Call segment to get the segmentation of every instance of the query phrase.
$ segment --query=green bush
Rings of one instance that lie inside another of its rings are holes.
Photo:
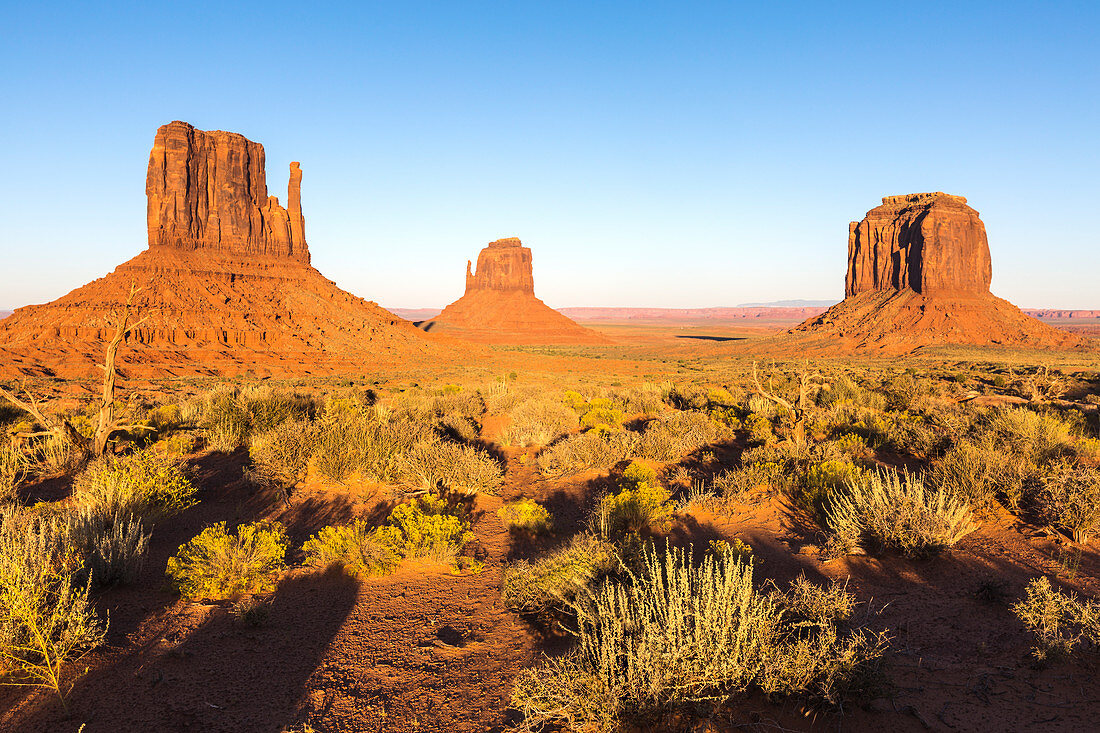
[[[1053,414],[1039,413],[1023,408],[999,407],[991,411],[986,421],[988,429],[999,438],[998,444],[1007,443],[1018,453],[1037,461],[1049,460],[1072,451],[1074,442],[1068,425]]]
[[[993,435],[985,434],[973,439],[961,439],[939,458],[933,462],[927,475],[929,484],[963,497],[978,511],[988,512],[1001,500],[1011,509],[1017,508],[1036,468],[1027,458],[997,446]]]
[[[575,730],[615,731],[633,717],[710,700],[725,699],[753,687],[774,695],[798,694],[837,704],[857,690],[886,648],[884,636],[857,632],[841,638],[833,624],[793,623],[787,621],[773,596],[754,590],[751,567],[733,553],[708,554],[701,565],[693,565],[690,555],[672,547],[662,557],[652,547],[644,551],[640,572],[627,581],[608,580],[594,590],[580,592],[569,605],[577,620],[578,650],[516,677],[511,704],[523,714],[525,726],[563,725]]]
[[[870,472],[849,483],[845,489],[832,494],[826,506],[826,523],[838,548],[844,551],[862,545],[894,550],[908,556],[923,557],[935,554],[951,546],[976,528],[969,506],[963,498],[943,489],[928,490],[920,478],[907,475],[903,478],[896,470]]]
[[[820,623],[846,621],[851,617],[855,601],[854,596],[846,591],[846,586],[834,582],[824,588],[811,583],[802,573],[791,584],[787,590],[777,597],[778,604],[790,614],[801,619]]]
[[[285,565],[285,557],[288,545],[284,529],[279,523],[261,522],[241,525],[233,535],[226,531],[226,522],[220,522],[206,529],[188,543],[180,547],[178,553],[168,560],[167,573],[182,596],[192,599],[213,600],[233,599],[245,595],[270,592],[274,590]]]
[[[229,452],[249,443],[252,436],[264,433],[289,420],[300,420],[312,417],[316,411],[316,405],[312,397],[283,391],[267,385],[241,388],[221,387],[204,396],[198,408],[200,425],[206,430],[208,446],[215,451]]]
[[[89,508],[102,515],[131,516],[152,522],[175,514],[195,503],[196,489],[183,473],[178,462],[171,457],[148,449],[136,453],[119,457],[109,456],[96,460],[74,482],[73,497],[78,505]]]
[[[533,534],[542,534],[550,531],[552,527],[552,517],[547,509],[533,500],[525,498],[502,505],[497,511],[498,516],[509,529],[523,531]]]
[[[325,527],[303,544],[307,564],[315,567],[324,568],[339,564],[349,575],[358,576],[383,575],[392,571],[400,560],[400,556],[392,541],[392,535],[372,528],[363,520],[358,520],[349,525]]]
[[[618,483],[618,491],[601,499],[594,518],[594,524],[602,537],[615,541],[645,533],[659,532],[667,529],[672,513],[668,492],[656,482],[655,472],[642,464],[633,461],[624,471]]]
[[[864,472],[849,460],[837,460],[833,459],[811,464],[801,477],[801,487],[797,499],[804,509],[819,518],[823,516],[829,497],[853,481],[858,481]]]
[[[561,608],[575,597],[577,593],[614,569],[617,561],[612,546],[590,534],[579,534],[566,546],[533,562],[519,561],[506,568],[503,575],[501,595],[505,605],[516,612],[544,615]]]
[[[468,521],[453,514],[447,503],[438,497],[429,495],[420,497],[413,502],[399,505],[392,512],[380,538],[396,547],[404,557],[426,557],[443,562],[453,563],[465,544],[474,539]]]
[[[1035,497],[1035,503],[1041,517],[1050,524],[1068,533],[1075,542],[1086,543],[1100,524],[1100,468],[1078,464],[1070,460],[1064,459],[1051,464],[1046,475],[1042,477],[1041,486]]]
[[[580,419],[581,426],[586,429],[591,429],[605,431],[616,431],[622,429],[622,423],[624,416],[621,410],[605,407],[596,407],[585,412]]]

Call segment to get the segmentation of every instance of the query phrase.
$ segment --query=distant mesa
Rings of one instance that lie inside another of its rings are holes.
[[[93,373],[106,340],[114,333],[105,316],[122,307],[133,283],[142,289],[135,301],[135,318],[145,320],[129,337],[120,357],[132,373],[150,375],[241,372],[298,374],[314,370],[357,369],[391,356],[406,356],[436,347],[434,340],[375,304],[345,292],[311,266],[300,196],[302,174],[298,162],[291,163],[286,207],[267,192],[264,147],[236,133],[200,130],[177,120],[157,129],[146,175],[148,248],[110,273],[48,304],[20,308],[0,323],[0,372],[73,376]]]
[[[532,252],[517,238],[506,238],[492,242],[478,254],[476,271],[471,261],[467,262],[465,292],[461,298],[448,306],[436,317],[420,325],[427,331],[438,331],[469,340],[491,343],[538,344],[605,343],[609,340],[597,332],[583,327],[546,305],[534,295]]]
[[[991,258],[984,224],[963,197],[937,192],[883,197],[882,205],[870,210],[862,221],[850,223],[844,301],[802,323],[791,332],[825,348],[872,350],[901,353],[926,346],[945,344],[995,345],[1054,348],[1085,345],[1080,337],[1054,328],[1024,314],[1012,304],[989,293],[992,275]]]

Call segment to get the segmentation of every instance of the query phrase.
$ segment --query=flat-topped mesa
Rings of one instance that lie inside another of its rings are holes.
[[[964,197],[935,192],[882,197],[882,205],[870,210],[862,221],[849,225],[849,251],[845,295],[851,297],[868,291],[911,290],[925,295],[979,293],[988,293],[991,280],[991,261],[985,228],[977,211],[968,206]]]
[[[264,147],[237,133],[199,130],[184,122],[175,121],[158,128],[150,156],[146,184],[149,247],[182,251],[204,250],[231,255],[262,255],[309,264],[310,259],[305,237],[300,198],[301,171],[298,162],[290,163],[287,208],[281,207],[277,197],[267,195]]]
[[[466,295],[477,291],[520,292],[533,294],[532,254],[530,249],[522,245],[520,239],[512,237],[493,241],[478,254],[476,272],[472,272],[472,262],[467,261],[466,286]]]

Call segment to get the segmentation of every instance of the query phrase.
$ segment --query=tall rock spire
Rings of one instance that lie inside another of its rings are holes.
[[[289,211],[280,206],[277,197],[267,195],[264,146],[235,133],[199,130],[184,122],[176,121],[158,128],[150,156],[146,183],[149,248],[165,248],[188,251],[203,250],[230,255],[261,255],[309,263],[300,203],[300,170],[297,163],[292,163],[289,190]]]

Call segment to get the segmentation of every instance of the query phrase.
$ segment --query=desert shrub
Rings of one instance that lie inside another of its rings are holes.
[[[0,503],[15,500],[17,487],[26,475],[28,464],[27,458],[22,451],[14,447],[6,445],[0,445]]]
[[[470,446],[438,440],[416,443],[402,455],[399,462],[401,479],[412,486],[468,496],[481,492],[494,495],[503,481],[503,475],[499,464],[485,452]]]
[[[607,469],[637,453],[638,436],[631,432],[608,433],[604,432],[587,432],[566,438],[545,449],[538,455],[537,462],[540,470],[544,475],[561,476],[593,469]]]
[[[75,450],[71,441],[54,434],[50,434],[32,442],[28,457],[31,462],[33,473],[42,476],[68,474],[78,469],[82,463],[82,457],[79,451]]]
[[[667,404],[677,410],[704,410],[708,405],[707,392],[702,388],[692,385],[670,385],[665,389],[664,399]]]
[[[472,443],[479,438],[481,427],[474,419],[460,414],[444,415],[440,420],[440,427],[444,437],[464,443]]]
[[[976,529],[969,506],[963,498],[945,489],[927,489],[920,478],[907,475],[903,477],[893,469],[866,473],[831,495],[825,510],[826,524],[839,548],[849,548],[860,545],[896,550],[908,556],[922,557],[935,554],[953,545],[966,534]]]
[[[392,544],[404,557],[427,557],[438,561],[454,563],[463,546],[474,538],[467,520],[454,514],[446,502],[438,497],[428,495],[420,497],[412,502],[399,505],[392,511],[385,527],[379,532],[379,539]]]
[[[52,517],[37,517],[8,508],[0,510],[0,679],[2,684],[39,686],[52,690],[63,703],[69,688],[64,681],[65,666],[80,658],[103,641],[107,627],[97,618],[88,599],[88,584],[81,585],[76,581],[81,565]]]
[[[591,429],[603,431],[614,431],[622,429],[622,423],[624,416],[622,411],[613,408],[605,407],[596,407],[585,412],[580,419],[581,426],[586,429]]]
[[[592,521],[602,537],[615,541],[631,536],[663,531],[667,527],[671,517],[672,507],[669,503],[669,494],[656,480],[656,475],[653,470],[637,462],[632,462],[624,471],[618,482],[618,491],[601,499]]]
[[[533,500],[525,498],[517,501],[506,503],[496,511],[502,521],[509,529],[523,531],[533,534],[542,534],[550,531],[553,523],[551,515],[547,509]]]
[[[1001,443],[1008,443],[1015,451],[1036,461],[1048,460],[1072,451],[1073,441],[1069,425],[1053,414],[1035,412],[1025,408],[999,407],[990,412],[986,420],[986,427],[999,438]]]
[[[1100,605],[1091,601],[1082,601],[1073,593],[1066,594],[1052,587],[1048,578],[1039,576],[1028,584],[1024,598],[1012,606],[1012,611],[1025,625],[1036,641],[1032,651],[1037,660],[1042,661],[1052,656],[1064,656],[1070,654],[1080,642],[1086,641],[1095,646],[1100,640]]]
[[[628,580],[608,580],[594,590],[584,590],[568,605],[576,617],[578,650],[538,668],[522,672],[516,679],[511,704],[522,713],[526,725],[535,729],[548,724],[566,725],[575,730],[618,731],[627,719],[661,709],[728,697],[753,687],[772,694],[802,694],[835,703],[851,691],[885,651],[884,637],[857,633],[841,638],[832,624],[792,623],[786,620],[773,596],[753,589],[751,566],[732,553],[708,554],[701,565],[692,565],[689,553],[669,548],[662,557],[651,547],[645,551],[640,571]]]
[[[855,601],[854,596],[846,591],[846,586],[834,582],[823,588],[810,582],[802,573],[791,584],[788,589],[776,597],[780,606],[794,616],[807,620],[823,623],[831,621],[847,621],[851,616]]]
[[[802,475],[797,498],[800,505],[807,511],[820,518],[824,515],[828,498],[851,482],[859,480],[863,471],[849,460],[834,459],[811,464]]]
[[[750,415],[744,420],[743,425],[751,442],[765,444],[774,441],[776,437],[771,422],[767,417],[755,413]]]
[[[354,473],[375,481],[395,483],[402,478],[401,457],[419,442],[429,442],[437,439],[430,425],[413,421],[406,416],[393,415],[377,407],[366,407],[357,402],[340,403],[330,403],[318,427],[317,442],[314,454],[314,462],[320,474],[333,481],[342,481]]]
[[[196,489],[184,474],[178,462],[170,457],[151,450],[144,451],[120,457],[106,456],[92,463],[74,482],[73,495],[78,505],[90,508],[104,515],[131,516],[154,522],[161,518],[175,514],[193,504],[195,500]]]
[[[985,434],[972,439],[965,438],[958,441],[931,465],[927,475],[928,484],[963,497],[978,511],[989,511],[999,500],[1015,510],[1023,496],[1034,466],[1024,457],[998,447],[992,435]]]
[[[1064,459],[1052,463],[1041,480],[1041,485],[1035,497],[1035,503],[1041,517],[1050,524],[1068,533],[1075,542],[1086,543],[1100,524],[1100,468],[1083,465]]]
[[[248,477],[261,484],[287,490],[306,479],[311,459],[317,444],[317,425],[311,421],[290,419],[252,438],[249,448],[249,455],[252,466]]]
[[[89,576],[93,584],[103,586],[119,583],[130,583],[136,580],[143,569],[150,539],[139,518],[113,507],[85,507],[77,508],[64,515],[66,541],[83,563],[82,572]]]
[[[740,468],[721,472],[713,478],[713,487],[719,495],[728,500],[738,498],[759,487],[772,485],[775,477],[775,469],[765,463],[747,464]]]
[[[568,545],[533,562],[519,561],[505,568],[502,581],[502,599],[507,607],[519,613],[546,614],[565,605],[575,597],[577,593],[614,569],[617,563],[612,546],[590,534],[585,533],[576,536]]]
[[[508,412],[511,422],[502,432],[501,439],[504,444],[525,447],[533,445],[547,445],[577,427],[577,416],[574,410],[567,405],[549,399],[530,399],[517,405]]]
[[[289,420],[300,420],[312,417],[316,411],[316,405],[312,397],[279,390],[268,385],[240,388],[224,387],[214,390],[203,397],[199,411],[199,422],[206,432],[208,446],[215,451],[229,452],[243,445],[247,445],[252,435],[264,433]]]
[[[235,533],[227,532],[225,521],[211,526],[180,548],[176,555],[168,560],[167,573],[182,596],[192,599],[219,600],[235,598],[245,595],[273,591],[285,566],[285,557],[288,545],[284,529],[279,523],[261,522],[240,525]]]
[[[358,520],[349,525],[325,527],[303,544],[307,564],[315,567],[326,568],[338,563],[349,575],[358,576],[383,575],[392,571],[401,558],[391,540],[392,536],[372,528],[363,520]]]
[[[705,412],[673,412],[659,417],[647,423],[641,438],[639,449],[639,457],[664,462],[677,460],[688,453],[716,441],[721,437],[728,435],[726,428],[710,418]]]

